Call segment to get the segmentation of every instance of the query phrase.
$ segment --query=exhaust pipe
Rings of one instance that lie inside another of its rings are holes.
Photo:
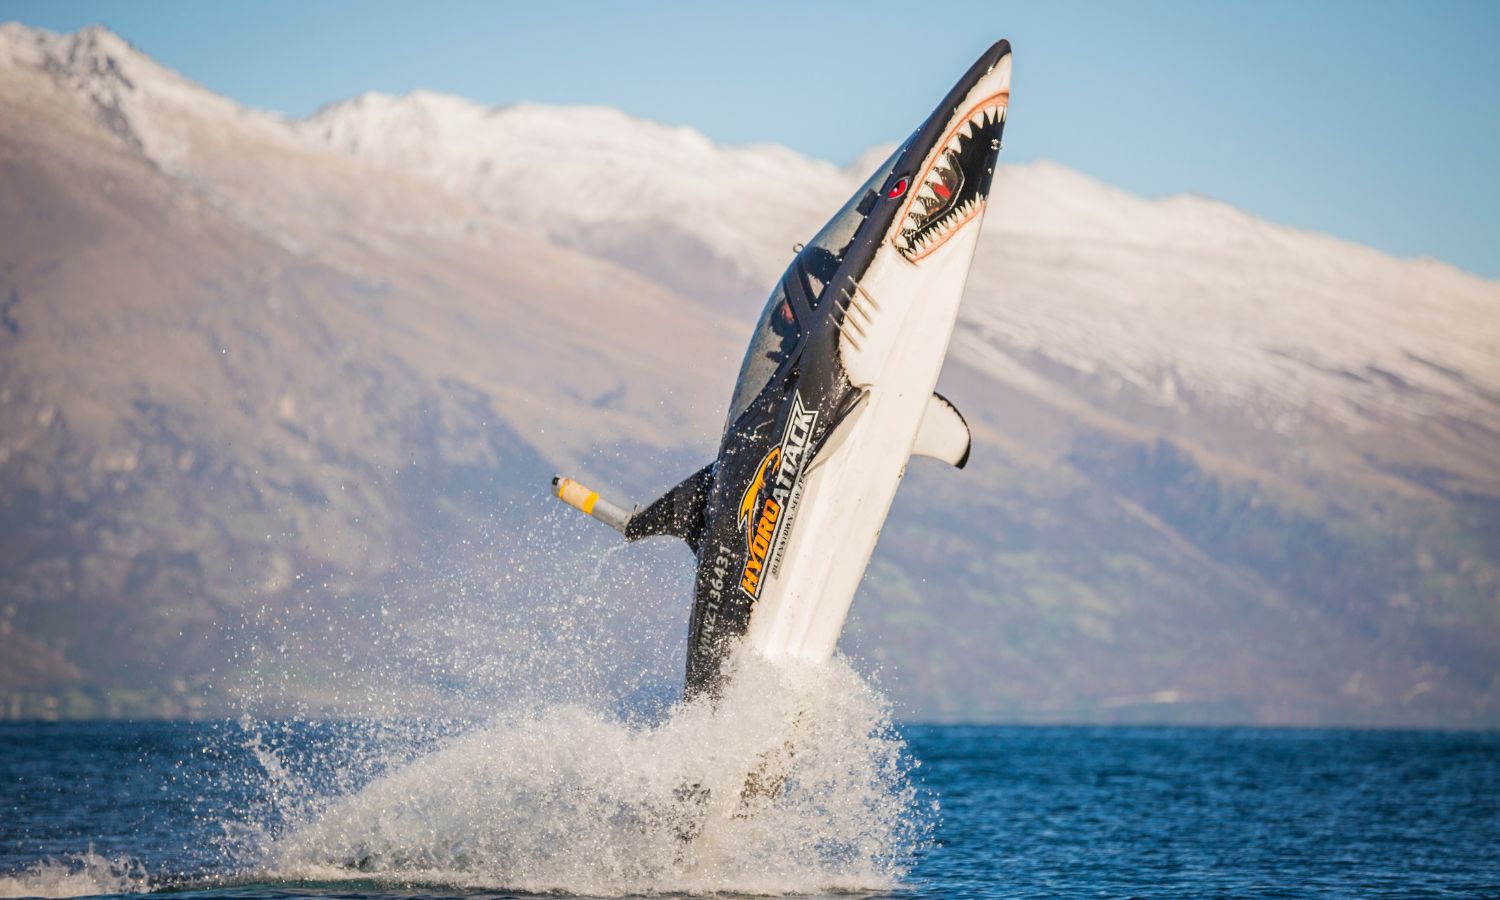
[[[615,504],[600,497],[598,493],[571,479],[556,475],[551,479],[554,492],[559,499],[624,534],[626,530],[626,526],[632,514]]]

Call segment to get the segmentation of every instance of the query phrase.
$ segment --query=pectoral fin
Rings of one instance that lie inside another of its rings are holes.
[[[930,457],[946,462],[960,469],[966,465],[969,457],[971,442],[971,434],[963,417],[951,403],[939,394],[935,393],[930,398],[911,454]]]

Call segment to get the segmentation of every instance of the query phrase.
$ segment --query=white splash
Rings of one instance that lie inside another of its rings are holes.
[[[704,702],[681,706],[659,725],[632,724],[580,706],[557,706],[498,718],[352,794],[328,802],[263,850],[265,874],[280,879],[379,879],[460,887],[602,895],[687,892],[796,893],[890,888],[898,884],[930,825],[917,809],[904,743],[893,733],[885,701],[841,660],[815,667],[744,661],[717,707]]]
[[[0,898],[40,897],[45,898],[63,898],[145,892],[151,889],[150,880],[141,864],[124,855],[112,858],[101,855],[90,850],[84,853],[70,855],[60,859],[42,860],[17,873],[0,876]]]

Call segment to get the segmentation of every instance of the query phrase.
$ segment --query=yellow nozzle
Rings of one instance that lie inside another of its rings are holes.
[[[592,515],[599,498],[598,493],[571,479],[558,476],[554,478],[553,483],[558,497],[565,502],[587,514]]]
[[[555,475],[552,482],[556,496],[573,507],[623,533],[629,520],[633,514],[600,497],[598,493],[573,480]]]

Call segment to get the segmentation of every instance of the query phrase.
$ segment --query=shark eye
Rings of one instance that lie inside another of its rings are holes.
[[[910,180],[906,177],[902,177],[889,189],[887,195],[888,199],[900,198],[906,191]]]

